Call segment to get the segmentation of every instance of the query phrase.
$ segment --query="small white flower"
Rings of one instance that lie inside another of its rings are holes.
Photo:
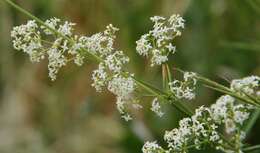
[[[129,58],[128,57],[124,55],[122,51],[117,51],[112,54],[107,56],[105,60],[105,63],[106,65],[111,71],[116,72],[120,72],[122,69],[123,65],[129,62]]]
[[[149,33],[143,35],[136,43],[137,44],[136,49],[139,54],[143,56],[150,56],[151,62],[151,66],[158,65],[160,65],[168,61],[168,56],[175,53],[176,48],[172,43],[172,42],[175,38],[176,37],[181,35],[181,31],[184,27],[184,20],[178,15],[174,15],[167,19],[163,17],[157,16],[155,16],[150,18],[153,23],[154,23],[153,28],[153,29],[148,32]]]
[[[11,36],[13,39],[13,45],[15,49],[20,50],[21,50],[29,55],[31,61],[34,62],[38,62],[43,59],[44,59],[45,55],[44,49],[42,44],[41,42],[41,38],[40,33],[38,30],[38,26],[34,20],[29,20],[26,24],[14,27],[12,31],[11,32]]]
[[[191,72],[185,72],[184,75],[184,81],[174,80],[173,82],[169,82],[169,86],[172,93],[179,99],[184,99],[191,100],[195,98],[195,94],[194,92],[197,81],[195,77],[196,75],[195,73]]]
[[[73,26],[77,25],[74,23],[70,23],[72,22],[65,21],[65,23],[64,24],[59,26],[58,32],[66,36],[72,36],[72,33],[74,29],[73,30]]]
[[[163,151],[163,148],[162,147],[158,145],[156,141],[152,142],[146,142],[143,147],[142,150],[143,153],[159,153]]]
[[[159,103],[158,98],[154,98],[152,102],[152,105],[151,110],[156,113],[159,117],[161,117],[165,114],[161,111],[160,101]]]
[[[120,75],[114,75],[112,79],[109,81],[108,86],[108,90],[110,91],[116,95],[123,98],[127,98],[131,96],[131,95],[135,89],[136,84],[135,84],[134,80],[130,77],[126,78]]]
[[[228,113],[230,110],[230,108],[232,108],[234,104],[235,100],[234,98],[228,95],[224,95],[226,96],[222,96],[219,98],[218,99],[215,104],[211,105],[212,115],[213,119],[218,122],[222,122],[222,121],[227,119],[228,117]]]
[[[103,87],[106,86],[108,79],[108,75],[105,69],[105,67],[103,63],[100,63],[98,69],[94,70],[92,74],[92,79],[93,81],[92,86],[96,88],[95,89],[99,92],[101,92]]]
[[[49,76],[53,82],[56,78],[56,76],[58,72],[61,67],[66,65],[67,61],[66,57],[63,55],[61,51],[54,47],[55,48],[52,48],[47,51],[49,63],[48,66],[49,72]]]
[[[248,76],[250,77],[246,77],[241,79],[236,79],[231,82],[230,88],[235,91],[242,95],[246,95],[244,94],[250,95],[254,95],[252,96],[256,95],[257,96],[258,91],[259,93],[260,81],[260,77],[256,76]]]
[[[52,18],[45,21],[45,23],[46,25],[53,29],[57,29],[58,24],[62,21],[61,20],[57,18]],[[44,26],[41,26],[41,27],[46,35],[52,35],[53,33],[53,32],[49,30],[49,29]]]

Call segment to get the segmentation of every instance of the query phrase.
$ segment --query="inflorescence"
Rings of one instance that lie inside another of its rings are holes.
[[[134,74],[124,70],[125,66],[130,60],[123,52],[114,48],[114,44],[116,37],[116,33],[119,29],[115,27],[111,24],[107,26],[104,32],[100,32],[89,36],[80,36],[73,33],[75,24],[67,21],[63,22],[57,18],[52,18],[47,20],[40,26],[33,20],[28,21],[26,24],[14,27],[11,33],[14,48],[22,51],[28,54],[32,62],[39,62],[47,58],[49,62],[48,64],[49,76],[54,82],[60,69],[71,61],[80,66],[84,64],[84,60],[90,55],[95,57],[99,64],[97,69],[93,71],[92,76],[93,81],[92,85],[99,93],[106,89],[116,95],[116,100],[117,108],[119,112],[126,121],[133,119],[128,112],[130,107],[136,109],[143,108],[140,104],[140,97],[136,95],[139,90],[140,84],[134,77]],[[191,148],[199,149],[206,145],[210,145],[215,148],[229,153],[242,152],[242,141],[245,137],[245,133],[242,129],[244,122],[250,117],[250,112],[254,107],[251,105],[238,103],[235,98],[229,95],[224,95],[217,100],[216,103],[208,107],[202,106],[198,108],[192,116],[182,119],[179,123],[179,127],[165,132],[164,139],[168,145],[168,149],[164,149],[155,142],[147,142],[143,147],[143,153],[157,153],[186,152]],[[139,54],[150,58],[151,62],[151,66],[160,65],[168,61],[168,56],[175,53],[176,48],[172,41],[179,35],[184,27],[184,19],[178,15],[173,15],[167,19],[163,17],[157,16],[151,17],[151,20],[154,24],[152,30],[142,36],[136,43],[136,49]],[[185,72],[182,81],[178,80],[169,81],[167,95],[173,96],[176,100],[191,100],[195,98],[195,89],[197,82],[196,78],[197,74],[192,72]],[[259,100],[260,96],[259,86],[260,80],[259,76],[252,76],[241,79],[232,80],[230,90],[241,96],[249,97],[255,101]],[[161,101],[165,101],[164,96],[156,93],[152,97],[151,111],[155,112],[160,117],[165,114],[162,110]],[[228,142],[223,138],[223,134],[228,135]]]
[[[216,102],[209,107],[202,106],[195,110],[195,114],[190,117],[185,118],[179,121],[179,127],[174,129],[170,131],[165,131],[164,139],[168,145],[168,149],[164,149],[156,143],[156,141],[151,142],[147,142],[143,147],[143,153],[167,153],[174,152],[172,153],[187,152],[190,148],[200,149],[206,145],[210,145],[218,150],[221,150],[227,153],[242,153],[243,141],[246,135],[243,129],[244,124],[246,120],[250,117],[250,114],[255,107],[252,105],[246,104],[242,104],[238,103],[235,98],[229,95],[224,95],[219,98]],[[259,98],[260,78],[257,76],[251,76],[241,79],[236,79],[232,81],[230,87],[235,93],[240,94],[245,96],[250,95]],[[184,80],[189,80],[189,76],[196,75],[192,73],[188,74],[186,71],[186,76]],[[223,135],[228,135],[228,140],[224,139]],[[196,84],[196,80],[191,81]]]
[[[138,86],[133,78],[134,74],[124,71],[123,68],[130,60],[122,51],[119,51],[114,48],[114,44],[116,36],[115,34],[119,29],[115,27],[111,24],[107,26],[105,31],[94,34],[90,36],[80,36],[74,34],[74,26],[77,24],[66,21],[64,22],[57,18],[52,18],[45,21],[45,24],[40,26],[33,20],[28,21],[26,24],[14,27],[11,33],[11,37],[13,38],[13,45],[15,49],[20,50],[28,54],[32,62],[39,62],[44,59],[47,58],[49,62],[48,64],[49,76],[53,81],[56,80],[59,70],[69,62],[72,61],[79,66],[83,65],[86,58],[89,54],[94,55],[98,58],[99,65],[97,69],[93,71],[92,76],[93,81],[92,85],[98,92],[102,92],[105,88],[117,96],[117,107],[120,113],[125,120],[131,120],[132,118],[127,111],[129,107],[141,109],[140,100],[136,98],[135,94]],[[137,51],[143,55],[147,55],[152,54],[152,63],[157,65],[167,61],[168,57],[168,53],[175,53],[175,48],[171,42],[177,36],[181,36],[181,31],[184,27],[184,20],[178,15],[173,15],[168,19],[157,16],[151,18],[155,25],[153,30],[143,36],[137,43]],[[169,84],[172,94],[176,95],[175,97],[180,98],[193,99],[194,97],[193,88],[189,88],[191,82],[195,85],[196,81],[192,79],[193,73],[188,73],[184,75],[184,82],[178,81],[174,81]],[[159,116],[163,115],[160,104],[161,98],[154,94],[154,100],[152,101],[151,110]],[[145,41],[144,38],[147,38],[147,44],[154,42],[152,46],[147,50],[144,49],[140,41]]]
[[[153,23],[154,23],[153,28],[153,29],[148,32],[149,33],[143,35],[136,43],[137,44],[136,49],[137,51],[140,55],[150,57],[151,61],[151,66],[158,65],[160,65],[168,61],[168,56],[175,53],[176,49],[175,44],[174,46],[173,41],[176,37],[181,36],[182,32],[181,32],[184,27],[184,19],[179,15],[173,15],[167,19],[163,17],[157,16],[155,16],[150,18]]]
[[[164,149],[154,142],[147,142],[143,147],[143,153],[153,153],[188,152],[190,148],[200,149],[207,145],[210,145],[218,150],[221,150],[228,153],[242,152],[242,141],[245,137],[245,133],[242,129],[243,124],[249,117],[252,106],[237,103],[234,98],[228,95],[224,95],[219,98],[216,103],[208,107],[202,106],[196,109],[195,113],[192,117],[185,118],[179,121],[179,127],[169,131],[165,131],[164,139],[168,145],[168,149]],[[225,141],[222,136],[224,134],[228,135],[228,142]],[[224,132],[220,131],[223,127]],[[232,146],[229,145],[232,144]]]

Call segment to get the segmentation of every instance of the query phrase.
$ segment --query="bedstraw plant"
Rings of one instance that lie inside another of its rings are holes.
[[[166,131],[164,135],[164,139],[167,144],[166,148],[160,146],[156,141],[146,142],[142,149],[143,153],[185,153],[192,149],[202,150],[204,147],[208,146],[227,153],[241,153],[260,148],[259,146],[247,146],[243,142],[249,129],[253,126],[254,121],[250,121],[250,116],[260,108],[260,77],[256,76],[250,76],[240,79],[232,80],[229,87],[220,84],[202,76],[194,72],[188,72],[172,67],[168,64],[169,56],[176,52],[176,47],[173,40],[177,37],[181,36],[182,32],[185,28],[185,20],[179,15],[175,14],[167,18],[166,17],[156,16],[149,18],[153,24],[153,28],[136,41],[136,52],[140,55],[148,58],[152,67],[161,65],[163,73],[164,89],[162,90],[141,80],[131,72],[127,71],[124,67],[130,62],[130,58],[125,55],[123,51],[116,49],[114,46],[116,35],[119,29],[110,24],[106,27],[104,31],[89,36],[73,34],[76,24],[56,18],[51,18],[45,21],[39,19],[9,0],[3,0],[25,15],[31,18],[27,23],[14,27],[11,33],[13,47],[27,54],[32,62],[39,62],[45,59],[48,59],[48,66],[49,76],[52,81],[58,80],[58,72],[70,62],[74,63],[78,66],[82,66],[87,59],[97,63],[97,69],[92,71],[92,85],[98,93],[107,90],[116,96],[116,104],[118,111],[123,119],[128,121],[134,118],[131,114],[131,109],[142,109],[142,99],[143,95],[149,94],[151,98],[151,111],[162,117],[167,114],[162,110],[161,104],[166,103],[171,104],[187,116],[179,121],[179,127]],[[224,93],[210,107],[202,106],[193,111],[183,101],[190,101],[196,98],[196,88],[197,84],[201,84],[209,88]],[[174,79],[171,74],[171,69],[175,69],[184,75],[182,80]]]

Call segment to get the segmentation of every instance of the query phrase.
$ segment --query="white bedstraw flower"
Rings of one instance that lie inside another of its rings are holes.
[[[168,150],[164,151],[175,152],[187,152],[187,146],[196,145],[196,149],[201,149],[201,147],[207,144],[213,145],[217,150],[221,150],[227,153],[230,152],[237,152],[243,145],[242,141],[245,137],[245,133],[242,129],[244,122],[249,118],[251,106],[242,104],[236,104],[235,99],[228,95],[224,95],[219,98],[216,103],[208,107],[202,106],[195,110],[195,114],[190,117],[182,119],[179,123],[179,127],[174,129],[170,131],[165,131],[164,139],[168,145]],[[231,147],[226,148],[227,143],[222,139],[221,135],[223,135],[220,127],[224,127],[224,131],[229,135],[228,139],[229,143],[233,144],[238,147],[230,148]],[[159,153],[158,151],[155,153]]]
[[[152,45],[149,41],[149,37],[148,39],[149,35],[147,34],[146,34],[142,36],[141,37],[137,42],[136,40],[137,47],[136,45],[136,49],[138,53],[139,54],[143,56],[148,56],[149,50],[152,49]]]
[[[38,26],[34,20],[29,20],[26,24],[14,27],[12,31],[11,32],[11,36],[13,40],[13,47],[18,50],[21,50],[29,55],[31,61],[34,62],[38,62],[45,57],[45,53],[41,42],[41,38],[40,33],[38,30]]]
[[[248,119],[250,114],[250,113],[246,111],[249,109],[245,108],[245,105],[241,105],[243,104],[234,106],[233,110],[234,114],[234,115],[233,117],[235,122],[240,124],[241,126],[244,122],[244,121]]]
[[[64,24],[59,26],[58,32],[66,36],[72,36],[72,33],[74,29],[73,30],[73,26],[77,25],[74,23],[70,23],[72,22],[65,21],[65,23]]]
[[[194,92],[197,81],[195,77],[196,75],[195,73],[191,72],[185,72],[184,75],[184,79],[183,81],[175,80],[173,82],[169,82],[169,86],[172,93],[179,99],[184,99],[191,100],[195,98],[195,94]]]
[[[164,114],[161,109],[160,102],[159,103],[158,98],[154,98],[152,102],[152,105],[151,110],[156,113],[159,117],[162,117]]]
[[[124,55],[122,51],[117,51],[112,54],[107,56],[105,60],[105,63],[106,65],[111,71],[116,72],[120,72],[122,69],[123,65],[129,62],[129,58],[128,57]]]
[[[256,76],[250,76],[248,77],[244,77],[246,78],[232,80],[231,85],[231,89],[237,92],[242,95],[246,95],[245,94],[253,96],[257,96],[257,92],[258,93],[260,89],[259,90],[260,86],[260,77]]]
[[[54,18],[49,19],[45,21],[45,24],[51,28],[53,29],[57,29],[58,24],[62,21],[61,20],[57,18],[54,17]],[[41,30],[42,28],[44,32],[46,35],[52,35],[53,33],[53,32],[49,30],[49,29],[44,26],[41,26]]]
[[[117,96],[124,98],[129,98],[127,97],[131,96],[132,93],[135,89],[135,85],[136,87],[134,80],[130,77],[127,78],[120,75],[114,75],[112,79],[109,81],[108,86],[108,90],[115,94]]]
[[[101,92],[103,87],[106,86],[108,79],[108,75],[105,69],[105,67],[103,63],[100,63],[98,69],[94,70],[92,74],[92,79],[93,81],[92,86],[95,87],[96,91]]]
[[[222,122],[227,119],[229,114],[228,113],[233,106],[235,101],[235,97],[234,99],[233,97],[228,95],[224,95],[217,99],[216,103],[212,105],[211,104],[212,115],[213,119],[218,122]]]
[[[63,40],[61,39],[57,39],[54,43],[54,44],[47,52],[48,56],[49,64],[48,63],[49,76],[53,82],[56,78],[56,76],[59,70],[62,66],[65,66],[67,62],[67,58],[63,55],[64,51],[67,51],[65,50],[60,49],[57,47],[60,47],[62,43],[65,43],[61,41]]]
[[[128,103],[130,101],[123,97],[119,97],[118,95],[116,103],[117,107],[117,109],[121,115],[121,116],[125,121],[129,121],[133,119],[132,118],[129,113],[128,113],[126,109],[127,109],[127,106],[126,106]]]
[[[142,152],[145,153],[165,153],[162,147],[158,145],[156,141],[152,142],[146,142],[142,148]]]
[[[151,61],[151,66],[158,65],[160,65],[168,61],[168,57],[170,54],[174,54],[176,50],[176,48],[173,43],[173,41],[176,37],[181,35],[181,30],[184,29],[184,22],[183,18],[178,15],[172,15],[169,19],[163,18],[165,17],[155,16],[150,18],[153,23],[154,23],[153,28],[153,29],[148,32],[149,33],[143,35],[136,43],[137,44],[136,49],[139,54],[143,56],[147,56],[150,57]]]

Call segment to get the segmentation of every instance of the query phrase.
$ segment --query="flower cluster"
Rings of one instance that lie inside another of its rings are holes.
[[[166,151],[154,141],[155,142],[146,142],[142,149],[143,153],[166,153],[168,152],[164,152]]]
[[[20,50],[28,54],[32,62],[38,62],[43,59],[47,56],[49,61],[48,67],[49,71],[49,77],[54,81],[58,72],[61,67],[66,65],[69,59],[68,59],[72,45],[71,42],[56,34],[53,30],[56,30],[62,34],[67,37],[71,37],[72,35],[74,23],[64,22],[66,23],[61,23],[60,19],[52,18],[53,19],[46,20],[45,23],[48,27],[40,26],[33,20],[28,21],[27,24],[21,25],[13,28],[11,35],[13,39],[13,45],[15,49]],[[50,41],[43,40],[45,34],[45,36],[49,35],[53,36],[54,40]]]
[[[143,35],[136,43],[137,44],[136,49],[139,54],[143,56],[150,56],[151,58],[151,66],[158,65],[160,65],[165,62],[168,61],[168,55],[170,54],[174,54],[176,50],[175,46],[174,46],[172,40],[173,42],[174,38],[181,35],[181,30],[184,29],[184,19],[178,15],[172,15],[171,17],[167,19],[163,17],[157,16],[155,16],[150,18],[153,23],[154,23],[153,28],[153,29],[148,32],[149,33]]]
[[[246,95],[259,97],[260,99],[260,77],[256,76],[248,76],[250,77],[246,77],[241,79],[236,79],[231,82],[231,89],[236,92],[237,92],[242,95]]]
[[[174,81],[169,83],[169,87],[172,93],[179,99],[184,99],[191,100],[195,98],[195,94],[194,92],[197,81],[195,76],[197,75],[193,72],[185,72],[184,75],[184,79],[183,81],[175,80]]]
[[[41,38],[38,25],[36,23],[34,20],[30,20],[26,24],[14,27],[12,31],[11,32],[11,36],[13,39],[13,45],[15,49],[20,50],[21,50],[29,55],[32,62],[38,62],[42,59],[44,59],[45,55],[43,48],[43,46],[41,42]]]
[[[228,95],[224,95],[219,98],[211,107],[206,107],[202,106],[195,110],[195,114],[191,117],[183,119],[179,121],[179,128],[176,128],[170,131],[165,131],[164,139],[168,145],[168,149],[163,151],[176,152],[187,152],[190,146],[194,146],[196,149],[200,149],[203,145],[210,144],[217,149],[226,152],[241,152],[242,142],[246,134],[242,130],[242,126],[245,120],[249,118],[251,106],[236,103],[234,98]],[[161,148],[160,146],[153,144],[151,146],[149,141],[145,146],[143,150],[144,153],[150,153],[149,150],[153,150],[153,153],[161,153],[153,148]],[[224,127],[225,131],[229,136],[229,140],[234,146],[225,147],[231,143],[227,143],[222,137],[221,128],[219,127]],[[230,150],[231,147],[234,150]]]
[[[88,36],[80,36],[73,34],[75,24],[67,21],[63,22],[60,19],[52,18],[45,21],[45,25],[40,26],[33,20],[27,22],[27,24],[14,27],[11,33],[11,37],[13,38],[14,49],[21,50],[29,55],[32,62],[38,62],[48,56],[48,64],[49,76],[51,80],[55,80],[60,68],[66,65],[70,61],[74,61],[75,65],[81,66],[84,62],[84,60],[88,53],[92,54],[101,60],[97,70],[94,70],[92,76],[93,82],[92,86],[94,86],[97,91],[101,91],[105,87],[117,96],[117,107],[119,111],[127,121],[132,118],[126,112],[125,107],[129,102],[135,101],[132,105],[136,108],[141,108],[136,101],[132,96],[133,91],[135,90],[136,86],[131,74],[123,72],[123,66],[129,62],[129,58],[121,51],[118,51],[113,48],[114,42],[116,37],[115,34],[119,29],[115,27],[111,24],[107,26],[105,31]],[[41,39],[46,37],[48,40]]]
[[[158,102],[158,98],[154,98],[152,102],[152,104],[151,111],[155,112],[159,117],[162,117],[164,114],[161,109],[161,106],[159,100]]]

